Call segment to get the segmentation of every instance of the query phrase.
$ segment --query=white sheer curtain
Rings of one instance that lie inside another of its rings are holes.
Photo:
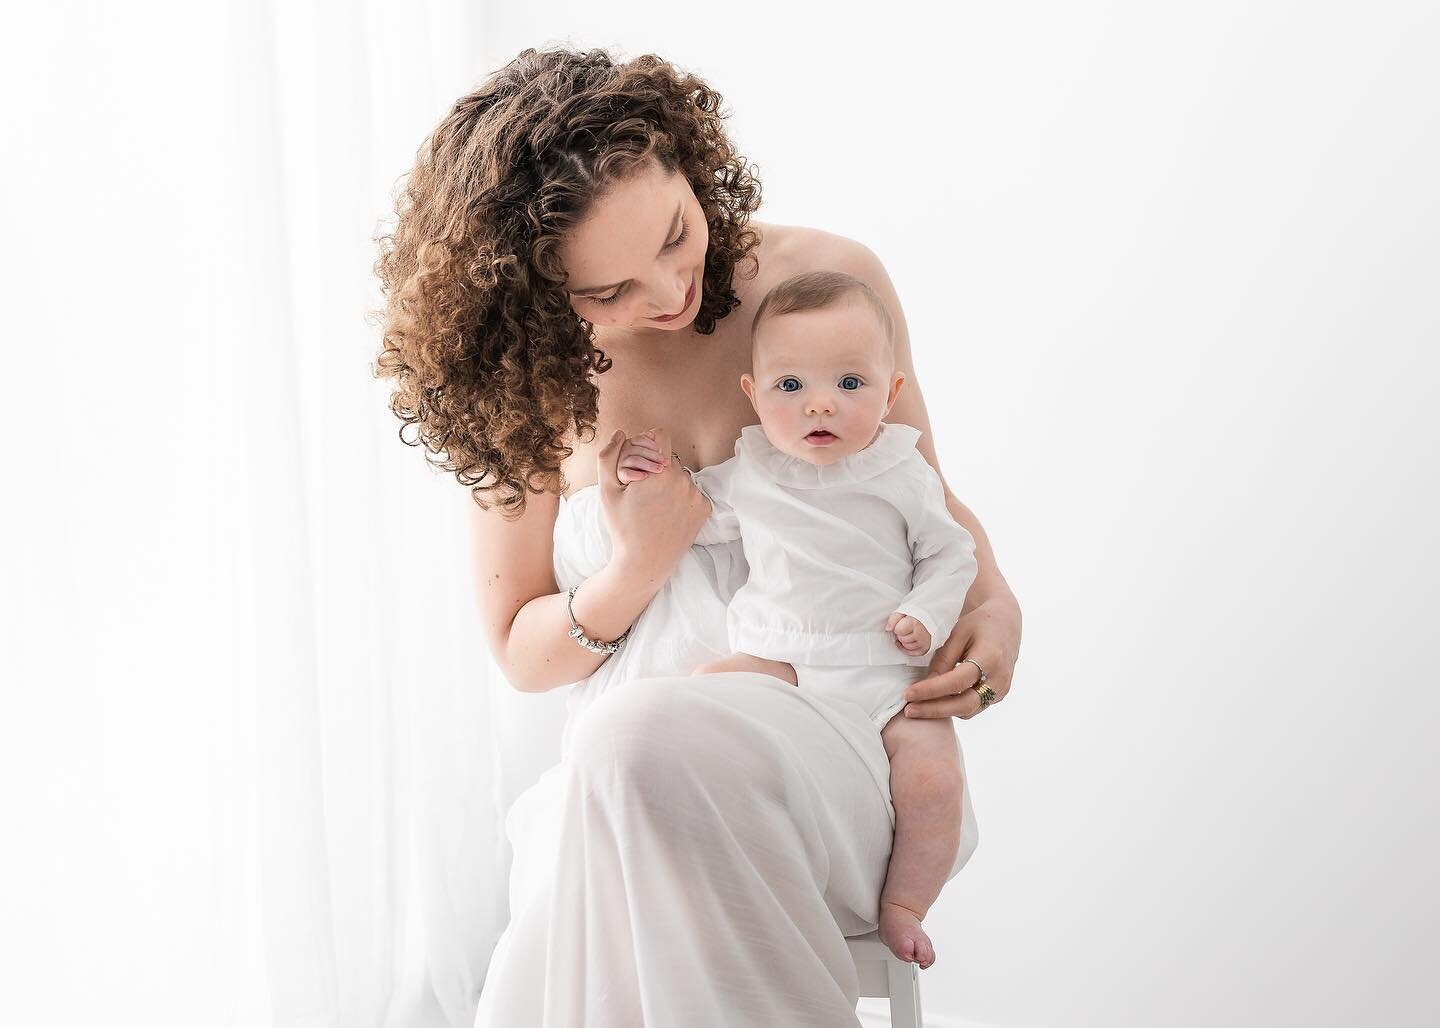
[[[490,675],[469,586],[465,490],[398,441],[385,385],[370,378],[379,329],[365,318],[381,301],[371,268],[391,191],[429,127],[488,70],[486,5],[460,1],[410,4],[232,1],[228,3],[49,4],[6,16],[3,47],[7,441],[0,632],[4,822],[0,1023],[19,1025],[468,1025],[491,948],[506,918],[490,749]]]

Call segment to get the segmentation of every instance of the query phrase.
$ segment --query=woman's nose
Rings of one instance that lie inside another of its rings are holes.
[[[685,299],[689,286],[689,280],[685,279],[680,282],[677,289],[673,286],[667,293],[668,298],[664,301],[666,305],[656,316],[663,316],[672,315],[682,312],[685,306]]]

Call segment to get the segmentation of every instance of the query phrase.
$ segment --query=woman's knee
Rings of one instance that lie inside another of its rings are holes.
[[[779,788],[782,768],[778,766],[774,742],[736,710],[731,699],[693,677],[635,680],[608,692],[587,708],[571,739],[570,762],[591,788],[615,788],[638,800],[673,809],[687,809],[697,798],[743,796],[755,801]]]
[[[610,689],[583,711],[571,739],[570,759],[582,772],[612,776],[638,783],[649,783],[669,774],[684,757],[686,742],[703,716],[698,696],[684,684],[685,679],[638,679]]]

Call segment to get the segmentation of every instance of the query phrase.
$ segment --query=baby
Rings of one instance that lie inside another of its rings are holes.
[[[976,574],[973,537],[949,515],[940,478],[915,447],[921,432],[909,425],[884,423],[906,377],[894,367],[892,320],[878,296],[860,280],[841,272],[815,272],[789,278],[771,289],[756,311],[751,372],[739,380],[761,423],[743,428],[732,458],[691,474],[713,511],[695,539],[702,546],[741,538],[751,575],[731,600],[726,619],[731,656],[693,669],[696,674],[749,670],[861,706],[878,728],[889,760],[896,831],[879,910],[879,936],[897,957],[928,968],[936,954],[920,923],[946,881],[959,847],[960,771],[952,720],[899,717],[907,686],[928,674],[929,657],[951,632]],[[658,453],[653,431],[627,439],[618,458],[617,476],[626,484],[662,469],[670,455]]]

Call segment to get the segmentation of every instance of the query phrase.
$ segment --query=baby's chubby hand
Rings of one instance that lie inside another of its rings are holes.
[[[616,474],[622,486],[642,479],[648,474],[659,473],[667,466],[670,454],[661,452],[656,440],[655,434],[657,430],[653,428],[637,436],[627,436],[621,448],[616,469]]]
[[[920,621],[901,612],[893,612],[886,623],[886,631],[891,631],[895,633],[897,645],[909,654],[918,655],[928,652],[931,642],[930,633]]]

